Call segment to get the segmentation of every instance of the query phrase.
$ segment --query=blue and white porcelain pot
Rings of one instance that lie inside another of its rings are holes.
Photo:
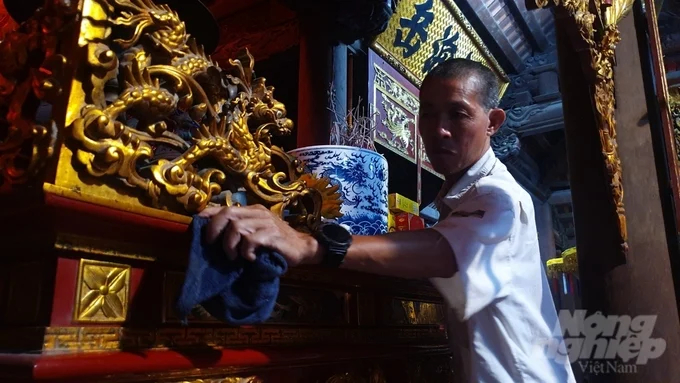
[[[288,152],[303,163],[305,171],[320,177],[327,177],[333,185],[338,185],[343,200],[341,208],[342,217],[336,221],[350,228],[353,235],[373,235],[386,233],[388,221],[388,164],[384,156],[376,152],[358,147],[333,145],[320,145],[296,149]]]

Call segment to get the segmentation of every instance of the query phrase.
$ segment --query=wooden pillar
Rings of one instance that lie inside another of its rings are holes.
[[[343,118],[347,116],[348,106],[348,50],[345,44],[339,43],[332,48],[332,76],[331,81],[335,95],[335,108],[337,115]],[[336,116],[330,116],[333,118]]]
[[[324,34],[318,31],[322,30],[312,15],[301,13],[300,18],[300,47],[299,84],[297,130],[297,146],[302,147],[306,146],[328,144],[332,117],[328,107],[328,90],[333,77],[332,73],[333,51]]]
[[[656,315],[656,324],[651,337],[665,339],[666,349],[662,356],[636,367],[636,371],[625,373],[613,371],[605,366],[599,374],[591,374],[589,382],[675,382],[680,373],[680,328],[676,300],[669,262],[669,254],[657,177],[651,131],[645,118],[647,111],[633,16],[631,13],[619,23],[622,39],[616,49],[617,66],[615,66],[617,138],[623,173],[624,200],[629,227],[628,236],[629,253],[624,257],[621,253],[618,239],[616,218],[611,213],[611,194],[608,190],[603,158],[594,111],[591,80],[584,70],[590,64],[581,62],[582,55],[575,48],[568,32],[573,27],[566,18],[556,20],[561,87],[563,100],[569,167],[582,293],[583,306],[592,313],[599,311],[611,315]],[[573,368],[581,368],[577,362]],[[596,360],[581,360],[592,363]]]

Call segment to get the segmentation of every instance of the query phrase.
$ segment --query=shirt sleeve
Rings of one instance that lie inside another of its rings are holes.
[[[460,320],[467,320],[495,300],[507,295],[512,277],[512,269],[510,263],[513,252],[513,233],[516,220],[514,203],[511,197],[504,193],[492,193],[475,196],[470,200],[463,203],[448,217],[434,227],[450,244],[457,262],[458,272],[450,278],[432,278],[431,281],[440,292],[449,305],[457,314]]]

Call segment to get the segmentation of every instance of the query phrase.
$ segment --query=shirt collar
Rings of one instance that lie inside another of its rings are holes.
[[[468,169],[460,179],[452,186],[446,181],[437,198],[437,206],[442,213],[442,204],[447,205],[449,209],[453,209],[455,205],[468,190],[480,179],[488,175],[496,165],[497,159],[491,147],[490,147],[480,159]]]

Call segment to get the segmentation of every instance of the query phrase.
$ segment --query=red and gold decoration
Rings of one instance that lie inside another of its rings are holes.
[[[37,381],[216,382],[276,382],[331,381],[448,382],[449,376],[431,366],[447,366],[450,360],[441,297],[427,282],[396,279],[337,270],[294,268],[283,278],[276,309],[270,321],[260,326],[228,327],[196,308],[186,327],[175,319],[173,306],[186,269],[191,215],[210,205],[229,205],[231,193],[245,191],[250,203],[260,203],[278,213],[291,212],[290,224],[303,231],[314,227],[322,216],[337,217],[340,199],[328,180],[304,176],[300,164],[270,142],[272,135],[289,133],[292,127],[284,105],[274,98],[274,88],[254,75],[255,61],[247,50],[217,64],[188,33],[181,14],[150,0],[47,0],[34,16],[0,41],[0,219],[7,224],[0,235],[0,342],[4,351],[0,364],[12,366],[10,374],[0,368],[0,378]]]
[[[426,155],[417,127],[419,104],[418,98],[420,90],[374,51],[369,50],[369,77],[370,81],[369,96],[371,104],[377,113],[376,124],[375,142],[404,158],[420,166],[438,177],[443,178],[443,176],[434,171]]]
[[[145,0],[83,0],[83,20],[79,26],[71,3],[51,2],[22,28],[35,28],[10,35],[0,47],[6,50],[5,65],[20,57],[21,49],[30,49],[45,57],[33,70],[8,68],[5,88],[14,92],[6,98],[10,110],[9,133],[0,152],[4,176],[3,189],[8,190],[40,171],[52,157],[56,157],[55,177],[45,183],[46,192],[77,191],[103,204],[147,212],[147,207],[183,214],[198,212],[211,203],[228,204],[222,193],[245,188],[251,201],[263,204],[281,216],[284,210],[295,210],[299,225],[309,229],[319,223],[322,200],[321,193],[297,178],[303,173],[297,161],[270,143],[271,135],[289,134],[292,127],[284,106],[273,97],[273,88],[265,85],[265,79],[253,77],[254,58],[246,51],[222,68],[205,55],[200,45],[188,33],[178,14],[165,5],[157,5]],[[44,125],[34,125],[35,114],[46,102],[52,105],[52,117],[57,118],[62,100],[67,100],[64,117]],[[65,54],[73,48],[88,59],[83,62],[69,62]],[[69,33],[77,34],[78,44],[69,46],[59,38]],[[16,46],[18,36],[36,40],[39,44]],[[29,153],[21,150],[27,144],[33,145]],[[168,213],[167,218],[178,220]]]
[[[385,31],[377,36],[372,46],[385,60],[418,87],[427,73],[440,62],[455,57],[464,57],[483,63],[495,72],[501,80],[501,96],[510,80],[454,2],[450,0],[402,0],[397,2],[395,14],[390,20]]]

